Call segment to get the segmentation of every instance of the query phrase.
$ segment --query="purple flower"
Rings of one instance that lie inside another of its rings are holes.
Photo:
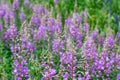
[[[22,80],[22,78],[20,77],[16,77],[16,80]]]
[[[33,10],[36,14],[37,13],[41,14],[45,12],[45,10],[44,6],[40,5],[42,6],[37,6],[36,4],[33,8]]]
[[[56,72],[56,71],[57,70],[53,69],[50,68],[47,72],[46,70],[42,79],[44,80],[51,79],[55,76]]]
[[[66,72],[63,76],[64,80],[68,80],[69,76],[68,72]]]
[[[1,4],[0,6],[2,10],[7,11],[9,8],[8,4]]]
[[[21,20],[25,20],[26,18],[25,14],[24,13],[20,13],[20,18]]]
[[[22,48],[26,48],[28,44],[29,41],[28,36],[27,38],[24,34],[21,39],[22,43],[20,44],[22,44]]]
[[[70,25],[71,23],[71,18],[69,16],[65,21],[66,25]]]
[[[78,40],[76,44],[78,48],[81,48],[83,44],[82,41]]]
[[[38,31],[34,33],[34,38],[35,42],[37,40],[45,39],[47,35],[46,29],[47,28],[42,25],[40,25]]]
[[[98,30],[94,30],[91,34],[92,38],[95,39],[96,39],[96,38],[98,35]]]
[[[90,27],[91,26],[87,23],[84,23],[83,28],[84,33],[85,32],[89,31]]]
[[[116,76],[117,80],[120,80],[120,74],[117,74],[117,78]]]
[[[75,53],[71,52],[66,52],[68,53],[60,53],[60,58],[61,66],[62,70],[66,72],[67,70],[69,74],[72,78],[72,79],[76,77],[76,72],[75,74],[76,68],[76,60],[77,62],[76,58]],[[68,74],[65,73],[66,75],[63,74],[65,79],[67,80]]]
[[[0,17],[3,17],[5,14],[5,12],[2,8],[0,11]]]
[[[91,37],[87,37],[87,40],[84,44],[84,46],[82,50],[82,53],[86,55],[87,59],[91,59],[97,57],[96,46],[92,37],[90,36]]]
[[[26,48],[30,51],[34,51],[35,49],[35,45],[33,43],[29,42],[28,42],[26,47],[28,47]]]
[[[60,62],[61,60],[62,64],[68,64],[72,62],[72,55],[69,51],[68,53],[62,53],[60,57]]]
[[[52,50],[56,52],[58,52],[60,44],[60,41],[56,39],[54,41],[53,39],[52,46]]]
[[[0,32],[3,28],[2,27],[2,23],[0,21]]]
[[[54,31],[55,29],[54,30],[55,24],[55,19],[53,18],[48,18],[48,20],[47,25],[48,23],[47,27],[48,25],[48,30],[52,32],[56,32]]]
[[[16,39],[14,38],[16,38],[18,33],[17,30],[16,26],[15,25],[11,25],[5,33],[4,31],[4,36],[3,37],[6,42],[7,40],[7,42],[12,40],[12,41]]]
[[[82,21],[82,20],[79,14],[78,13],[74,13],[73,15],[73,19],[75,22],[75,24],[79,24],[77,26],[79,27]]]
[[[29,5],[30,4],[29,0],[24,0],[24,5]]]
[[[110,36],[106,38],[106,48],[108,46],[109,47],[113,47],[114,45],[114,38],[111,36]]]
[[[99,45],[103,45],[105,39],[104,36],[100,36],[98,40],[98,43]]]
[[[14,60],[14,69],[13,73],[16,77],[16,80],[22,79],[21,80],[23,79],[21,78],[25,77],[27,80],[28,76],[28,67],[24,65],[28,64],[26,62],[22,57],[22,55],[20,59],[18,56],[18,59]],[[25,62],[26,63],[21,63],[21,62]]]
[[[54,2],[56,5],[59,1],[60,0],[54,0]]]
[[[14,11],[10,11],[9,14],[10,23],[13,24],[15,17],[15,12]]]
[[[117,37],[120,41],[120,32],[117,33]]]
[[[13,9],[15,9],[19,8],[19,0],[14,0],[12,7],[13,5]]]
[[[69,29],[70,34],[74,37],[76,36],[79,31],[79,28],[74,25],[71,25]],[[79,34],[78,33],[78,35],[79,35]]]
[[[10,18],[9,13],[8,15],[8,11],[4,16],[4,19],[5,23],[8,23]]]
[[[60,49],[63,49],[64,45],[64,42],[57,39],[54,39],[52,42],[52,50],[55,52],[59,52]]]
[[[39,20],[38,16],[34,15],[31,17],[31,23],[35,24],[33,25],[38,25],[40,21]]]

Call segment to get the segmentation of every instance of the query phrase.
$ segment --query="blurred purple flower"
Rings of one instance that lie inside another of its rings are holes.
[[[24,5],[29,5],[30,4],[29,0],[24,0]]]
[[[120,32],[117,33],[117,37],[120,41]]]
[[[78,40],[76,43],[78,48],[81,48],[83,44],[82,41]]]
[[[71,23],[71,18],[69,16],[65,21],[66,25],[70,25]]]
[[[114,45],[114,38],[111,36],[110,36],[106,38],[106,43],[108,47],[113,47]]]
[[[105,39],[104,36],[100,36],[98,40],[98,45],[103,45]]]
[[[94,30],[91,34],[92,38],[95,39],[97,38],[98,34],[98,30]]]
[[[19,7],[19,0],[14,0],[12,5],[13,7],[13,9],[18,9]]]
[[[42,79],[45,80],[51,79],[55,76],[56,72],[56,71],[57,70],[53,69],[50,68],[47,72],[46,70]]]
[[[2,9],[0,9],[0,17],[3,17],[5,15],[5,11]]]
[[[68,80],[69,76],[68,72],[64,72],[66,73],[63,75],[63,79],[66,80]]]
[[[16,39],[14,38],[16,38],[18,33],[17,30],[16,26],[14,24],[10,26],[6,32],[4,32],[4,36],[3,37],[6,42],[7,40],[7,42],[12,40],[12,41]]]
[[[87,39],[85,43],[84,42],[84,47],[82,48],[82,52],[85,56],[86,54],[86,56],[88,60],[91,59],[96,58],[97,57],[96,46],[92,37],[90,36],[88,37],[87,38]]]
[[[13,74],[15,75],[15,79],[18,80],[23,78],[23,77],[27,79],[28,77],[28,73],[29,75],[28,71],[28,67],[24,65],[26,65],[27,64],[25,60],[21,57],[22,58],[19,58],[15,60],[14,61],[14,69]],[[24,62],[24,63],[23,64],[23,62]]]
[[[59,49],[63,49],[64,45],[63,41],[57,40],[59,39],[54,39],[52,42],[52,50],[55,52],[59,52]]]
[[[26,48],[30,51],[34,51],[35,49],[35,44],[34,44],[30,42],[28,42],[26,47],[28,47]]]
[[[40,6],[36,5],[33,7],[33,11],[36,13],[37,13],[41,14],[45,12],[45,9],[43,5]]]
[[[31,18],[31,23],[35,24],[33,25],[38,25],[40,22],[39,18],[35,15],[34,14]]]
[[[4,15],[4,20],[6,24],[10,21],[10,16],[8,12]]]
[[[3,27],[1,21],[0,24],[0,31],[2,31]]]
[[[90,27],[91,26],[87,23],[84,23],[83,28],[84,33],[85,32],[89,31]]]
[[[60,0],[54,0],[54,2],[56,5],[59,1]]]
[[[20,18],[21,20],[25,20],[26,18],[25,14],[24,13],[20,13]]]
[[[73,15],[73,19],[75,22],[76,25],[77,23],[78,28],[82,22],[82,19],[78,13],[74,13]]]
[[[116,76],[117,80],[120,80],[120,74],[117,74],[117,78]]]
[[[45,39],[46,35],[47,37],[46,27],[45,27],[42,25],[40,25],[38,30],[35,34],[34,32],[34,38],[35,42],[37,40]]]

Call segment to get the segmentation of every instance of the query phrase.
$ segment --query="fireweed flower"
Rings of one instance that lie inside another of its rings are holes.
[[[29,41],[28,36],[27,38],[24,34],[21,39],[21,43],[23,48],[25,48],[27,45]]]
[[[29,5],[30,4],[29,0],[24,0],[24,5]]]
[[[38,26],[40,22],[39,18],[37,17],[39,16],[33,15],[32,15],[31,19],[31,23],[33,23],[33,25]]]
[[[108,38],[107,36],[103,46],[103,51],[109,51],[110,52],[109,48],[110,49],[112,49],[114,46],[114,40],[113,36],[108,36]]]
[[[34,44],[30,42],[28,42],[26,48],[27,46],[28,51],[32,51],[32,53],[35,49],[35,44]]]
[[[74,13],[73,16],[72,22],[73,21],[74,21],[74,25],[78,26],[79,27],[82,21],[81,17],[80,16],[78,13]]]
[[[13,9],[18,9],[19,7],[19,0],[14,0],[12,5]]]
[[[34,5],[33,10],[33,12],[38,13],[38,15],[40,15],[44,13],[45,13],[45,9],[43,5],[39,6],[38,5]]]
[[[92,38],[95,39],[97,38],[98,34],[98,30],[94,30],[91,34]]]
[[[14,25],[10,26],[10,27],[5,33],[5,37],[6,35],[8,40],[12,39],[11,43],[10,44],[10,48],[13,56],[13,60],[14,64],[13,63],[14,70],[13,71],[14,79],[18,80],[22,80],[23,76],[26,80],[28,77],[28,70],[27,63],[22,54],[23,53],[24,53],[23,47],[18,43],[15,43],[18,41],[15,41],[17,36],[18,35],[17,30],[15,26],[16,25]]]
[[[28,53],[27,50],[25,50],[25,47],[23,46],[23,42],[21,47],[21,43],[16,43],[16,44],[14,44],[15,46],[11,45],[11,50],[13,55],[13,62],[14,62],[13,67],[14,67],[13,74],[15,76],[14,79],[18,80],[21,79],[22,80],[23,78],[28,79],[29,76],[29,71],[28,72],[27,61],[26,62],[27,54],[26,53]],[[25,40],[24,40],[25,41]],[[15,43],[15,42],[14,43]],[[29,45],[30,46],[30,45]],[[23,54],[24,53],[24,54]]]
[[[4,20],[6,24],[9,23],[10,19],[10,17],[8,13],[7,12],[4,16]]]
[[[88,23],[84,23],[83,26],[83,30],[84,32],[88,32],[90,28],[90,25]]]
[[[64,80],[68,80],[69,76],[68,72],[67,72],[63,74],[63,78]]]
[[[98,39],[98,40],[97,44],[102,46],[104,42],[105,38],[104,36],[100,36]]]
[[[77,32],[79,31],[79,28],[75,27],[77,26],[71,25],[69,29],[69,31],[73,37],[75,37]]]
[[[62,28],[62,26],[61,22],[60,22],[56,20],[54,27],[53,25],[53,30],[55,33],[60,32],[61,32]]]
[[[1,21],[0,24],[0,31],[2,31],[3,27]]]
[[[48,18],[47,27],[48,27],[48,31],[54,32],[55,28],[54,30],[55,24],[55,19],[53,18]]]
[[[111,70],[114,69],[115,69],[116,58],[117,60],[118,58],[117,59],[114,53],[113,53],[109,55],[107,52],[102,52],[100,56],[102,57],[95,59],[94,64],[92,66],[92,71],[95,75],[97,73],[100,77],[104,74],[101,73],[106,73],[104,75],[108,76],[108,78],[111,73]],[[93,71],[94,69],[94,73]],[[118,55],[117,54],[117,56],[118,56]]]
[[[2,9],[0,9],[0,17],[3,17],[5,15],[5,11]]]
[[[50,80],[55,76],[56,72],[56,70],[51,68],[49,69],[46,71],[45,71],[43,76],[41,80],[49,80],[50,78]]]
[[[120,41],[120,32],[117,33],[117,37]]]
[[[120,78],[120,74],[117,74],[117,80],[119,80]]]
[[[14,22],[15,16],[15,12],[14,11],[10,11],[9,14],[10,23],[13,24]]]
[[[46,35],[47,37],[46,27],[45,27],[42,25],[40,25],[38,31],[34,33],[34,38],[35,42],[37,40],[45,39]]]
[[[26,17],[24,13],[20,13],[20,17],[21,21],[26,19]]]
[[[52,42],[52,49],[54,52],[58,52],[61,47],[62,50],[64,45],[63,41],[57,40],[59,39],[54,39]]]
[[[39,5],[38,12],[40,14],[45,13],[45,9],[43,5],[41,5],[40,7]]]
[[[26,59],[25,61],[23,57],[22,59],[22,56],[19,56],[19,58],[15,60],[14,61],[14,69],[13,74],[15,75],[15,79],[18,80],[19,80],[20,77],[21,79],[22,80],[23,76],[24,77],[27,79],[29,75],[28,74],[28,67],[24,65],[27,65]]]
[[[114,44],[114,39],[111,35],[111,37],[108,37],[106,40],[106,41],[108,45],[109,46],[113,46]]]
[[[63,70],[64,72],[64,70],[68,72],[70,74],[67,74],[67,77],[64,78],[67,78],[71,76],[73,80],[75,78],[76,74],[75,75],[76,65],[76,58],[75,54],[74,56],[72,52],[68,52],[66,53],[61,53],[60,56],[61,67]],[[65,76],[66,73],[62,74]],[[65,66],[66,65],[68,66]],[[70,76],[68,76],[68,75],[69,75]]]
[[[83,44],[82,42],[83,38],[83,36],[82,31],[81,33],[80,31],[76,33],[76,37],[75,42],[76,40],[76,46],[79,48],[81,48]]]
[[[65,21],[66,25],[68,25],[68,26],[72,23],[71,18],[72,17],[68,17]]]
[[[12,42],[14,38],[15,39],[17,35],[18,34],[17,29],[15,25],[11,25],[6,32],[4,32],[3,40],[4,38],[5,42],[8,42],[12,40]]]
[[[116,41],[119,46],[120,44],[120,32],[118,32],[116,36],[117,41]]]
[[[59,1],[60,0],[54,0],[54,2],[56,5]]]
[[[85,59],[89,59],[87,60],[92,59],[96,57],[97,57],[96,46],[92,37],[90,36],[88,37],[87,38],[87,39],[85,43],[84,44],[84,48],[83,46],[82,52],[87,58]]]

